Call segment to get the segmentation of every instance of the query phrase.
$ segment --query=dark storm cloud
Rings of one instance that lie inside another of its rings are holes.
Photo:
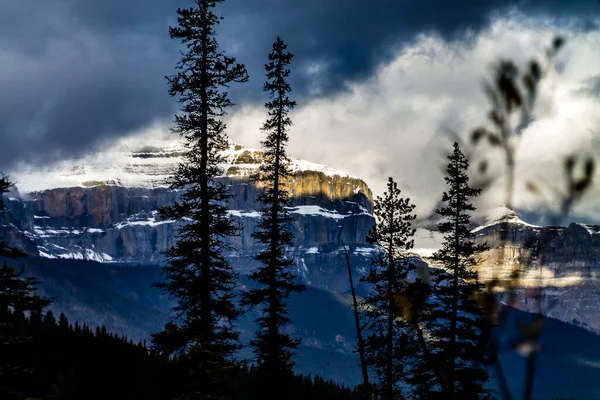
[[[107,20],[94,26],[86,16],[77,12],[71,2],[42,2],[34,0],[1,1],[0,8],[0,134],[3,140],[0,149],[0,168],[7,169],[18,160],[42,164],[50,158],[77,155],[112,137],[121,135],[149,124],[155,119],[166,118],[173,113],[173,104],[166,94],[164,76],[172,67],[172,59],[178,55],[164,34],[168,22],[149,14],[145,21],[148,29],[134,24],[127,29],[108,30]]]
[[[53,156],[74,155],[89,150],[103,141],[142,128],[153,121],[171,117],[176,103],[168,96],[164,75],[171,73],[178,58],[178,46],[167,38],[168,26],[176,22],[175,7],[190,5],[188,1],[142,0],[57,0],[44,2],[37,0],[0,0],[0,130],[3,140],[0,150],[0,169],[19,161],[42,162]],[[294,68],[294,89],[301,98],[341,90],[345,81],[367,76],[386,56],[390,45],[412,38],[416,32],[433,30],[450,37],[468,28],[477,29],[486,24],[490,11],[513,4],[504,0],[419,0],[228,0],[218,8],[225,18],[220,29],[220,43],[247,65],[251,76],[250,84],[232,87],[232,97],[237,103],[262,99],[263,64],[271,43],[277,34],[288,42],[296,57]],[[597,1],[545,1],[518,1],[520,6],[532,12],[584,15],[600,7]]]

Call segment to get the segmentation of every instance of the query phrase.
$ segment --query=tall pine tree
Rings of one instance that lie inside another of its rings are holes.
[[[438,232],[445,234],[442,248],[434,254],[433,260],[443,268],[435,268],[431,269],[432,295],[421,313],[422,322],[428,334],[429,357],[418,357],[419,362],[414,370],[413,381],[418,397],[424,399],[487,399],[492,397],[485,384],[490,379],[485,366],[491,361],[489,350],[484,338],[485,317],[476,300],[476,295],[483,288],[473,267],[479,262],[478,255],[484,248],[473,241],[470,225],[470,212],[476,210],[469,199],[480,194],[480,189],[469,187],[469,179],[466,173],[469,163],[455,142],[454,151],[449,157],[445,180],[448,186],[448,191],[443,193],[442,201],[444,205],[436,211],[442,218],[438,226]]]
[[[408,198],[400,197],[401,192],[394,180],[390,177],[383,197],[377,197],[374,203],[374,211],[377,221],[367,237],[368,242],[376,245],[382,250],[374,258],[372,262],[373,267],[362,281],[369,283],[373,290],[365,297],[364,311],[369,320],[368,330],[372,333],[366,338],[365,345],[368,365],[374,370],[377,380],[371,384],[373,394],[379,399],[390,400],[400,397],[402,381],[406,372],[405,363],[410,352],[411,344],[406,322],[403,317],[402,305],[399,299],[407,290],[407,275],[414,266],[407,257],[407,251],[411,249],[414,242],[412,238],[415,232],[411,222],[417,217],[412,213],[415,207]]]
[[[300,341],[281,331],[282,327],[290,322],[286,301],[292,292],[304,291],[304,285],[295,282],[297,276],[290,270],[294,261],[285,255],[286,248],[293,245],[292,219],[289,214],[290,198],[285,183],[289,176],[288,159],[285,148],[288,141],[288,129],[292,124],[289,114],[296,104],[287,94],[292,90],[286,79],[290,74],[289,66],[294,55],[287,50],[287,45],[278,37],[274,43],[265,68],[267,79],[263,90],[269,93],[270,100],[265,104],[268,111],[268,118],[261,130],[268,135],[262,143],[264,158],[255,179],[264,185],[264,189],[259,197],[259,201],[264,205],[261,223],[252,236],[267,247],[255,257],[262,265],[249,276],[258,283],[258,288],[250,290],[245,294],[243,302],[248,305],[262,307],[262,313],[258,320],[259,329],[252,343],[257,360],[257,374],[267,381],[263,388],[278,391],[276,387],[293,377],[292,369],[293,365],[291,350],[296,349]]]
[[[3,194],[8,192],[13,185],[10,179],[10,177],[0,172],[0,212],[6,211],[6,206],[3,200]],[[21,257],[27,255],[19,249],[7,246],[7,245],[3,238],[0,237],[0,257]]]
[[[248,79],[245,67],[223,53],[219,48],[214,31],[220,20],[212,9],[224,0],[195,0],[195,6],[187,9],[178,9],[178,26],[169,28],[170,38],[180,40],[185,46],[186,50],[176,68],[177,72],[168,78],[171,95],[178,97],[181,112],[175,118],[176,127],[171,130],[183,139],[186,152],[171,181],[173,188],[185,189],[180,202],[160,210],[162,217],[182,221],[177,234],[177,242],[167,253],[169,264],[163,270],[166,280],[156,285],[177,300],[173,310],[176,318],[153,338],[156,346],[163,351],[176,354],[189,375],[189,385],[182,389],[182,399],[227,398],[231,390],[227,381],[231,365],[230,357],[238,347],[238,334],[232,326],[240,311],[234,304],[233,286],[237,284],[237,276],[222,253],[227,247],[226,238],[238,232],[228,215],[225,202],[230,196],[224,185],[215,180],[221,173],[221,151],[228,145],[223,118],[231,104],[226,90],[231,82],[244,82]]]
[[[34,277],[28,277],[22,278],[22,271],[18,272],[15,268],[4,263],[0,269],[0,398],[9,400],[26,398],[22,392],[27,386],[32,367],[22,355],[28,344],[29,339],[24,332],[25,318],[25,313],[40,314],[43,308],[50,304],[50,300],[36,293],[38,282]],[[0,237],[0,257],[16,257],[25,255],[22,251],[7,246],[4,240]],[[4,211],[6,208],[1,196],[8,191],[12,184],[7,176],[0,174],[0,211]]]

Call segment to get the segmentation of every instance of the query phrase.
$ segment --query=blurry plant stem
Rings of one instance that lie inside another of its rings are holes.
[[[371,393],[368,372],[365,353],[365,345],[362,333],[362,328],[360,324],[360,319],[357,299],[353,282],[351,266],[347,248],[342,240],[340,240],[344,250],[346,259],[350,285],[354,311],[355,322],[357,334],[358,350],[360,359],[361,369],[363,380],[363,390],[362,397],[366,400],[371,400]]]
[[[533,393],[533,387],[536,370],[537,347],[539,340],[539,334],[536,334],[535,337],[530,340],[532,348],[527,356],[526,369],[526,379],[523,400],[531,400]],[[499,386],[502,397],[506,400],[512,400],[513,398],[509,389],[506,377],[499,358],[500,349],[496,340],[492,337],[490,341],[492,346],[492,350],[495,358],[494,365],[496,380]],[[542,314],[536,314],[536,319],[543,318]],[[509,312],[507,309],[503,314],[507,317]]]
[[[516,337],[510,340],[505,347],[508,351],[515,350],[526,353],[526,371],[525,382],[523,396],[523,400],[532,400],[534,384],[534,380],[536,372],[536,363],[539,340],[545,313],[541,298],[538,298],[538,308],[534,315],[534,320]],[[509,298],[506,305],[501,306],[496,322],[490,322],[488,330],[489,340],[492,349],[495,377],[499,387],[501,396],[505,400],[512,400],[513,397],[508,386],[508,383],[501,364],[500,357],[500,339],[503,334],[508,323],[508,318],[512,309],[512,305],[516,300],[516,282],[513,282],[512,286],[508,288]],[[498,329],[496,335],[492,334],[494,326]],[[494,296],[493,292],[489,292],[490,295]],[[520,346],[523,350],[518,350]]]
[[[506,157],[506,163],[507,169],[506,173],[507,175],[505,204],[508,209],[513,210],[513,195],[514,191],[515,171],[515,162],[514,149],[508,143],[505,147]]]
[[[516,151],[524,130],[531,122],[539,85],[546,71],[551,68],[553,58],[564,43],[564,39],[558,36],[553,39],[551,47],[546,51],[546,60],[548,64],[545,69],[534,58],[522,76],[512,60],[499,61],[494,82],[484,87],[492,102],[493,106],[489,116],[495,127],[495,131],[490,131],[485,128],[479,128],[473,131],[471,138],[475,146],[486,136],[490,144],[504,150],[506,167],[505,206],[513,211],[514,204]],[[504,400],[513,400],[499,358],[501,337],[508,322],[508,315],[512,306],[516,306],[518,274],[511,277],[508,289],[508,304],[498,310],[494,307],[493,316],[489,321],[488,340],[493,352],[496,379]],[[543,298],[538,298],[539,308],[534,315],[534,320],[513,342],[509,349],[526,353],[526,379],[524,389],[524,400],[532,399],[539,339],[544,315],[542,303]],[[591,157],[584,162],[584,178],[575,178],[574,171],[576,160],[573,156],[565,159],[565,170],[567,174],[568,189],[566,198],[561,202],[559,213],[564,216],[570,213],[576,201],[580,199],[584,192],[591,185],[595,164]],[[502,249],[500,267],[504,269],[507,256],[506,250],[510,241],[510,228],[507,221],[503,221],[500,226],[500,238],[497,248]],[[511,116],[520,111],[520,122],[513,128]],[[531,191],[541,193],[536,183],[529,182],[527,188]],[[479,171],[484,175],[487,170],[487,162],[485,158],[480,164]],[[540,266],[544,263],[545,257],[542,249],[540,256]],[[494,287],[490,287],[488,295],[495,296]],[[487,179],[488,186],[494,179]]]
[[[494,336],[492,331],[493,327],[493,323],[490,323],[488,332],[494,359],[494,367],[496,379],[500,388],[500,390],[504,400],[512,400],[513,398],[510,392],[504,371],[499,357],[500,351],[500,347]],[[502,307],[500,312],[499,321],[506,322],[510,311],[509,307]],[[502,335],[505,325],[503,323],[499,328],[498,336]]]
[[[526,400],[531,400],[533,395],[533,391],[534,379],[536,371],[536,362],[539,339],[541,332],[542,325],[544,317],[544,311],[541,297],[538,303],[538,310],[535,314],[534,320],[532,324],[532,327],[528,333],[532,336],[525,338],[533,343],[530,351],[527,357],[527,375],[524,398]]]
[[[496,324],[490,321],[488,323],[488,339],[492,350],[495,378],[497,382],[502,396],[504,400],[513,400],[500,359],[500,340],[505,329],[510,311],[509,304],[513,303],[510,299],[514,296],[513,287],[509,289],[509,297],[508,304],[505,306],[500,305]],[[507,158],[507,199],[506,207],[510,208],[510,201],[512,197],[513,182],[514,176],[514,159],[512,149],[505,147]],[[504,220],[500,225],[500,241],[499,248],[503,249],[500,259],[503,266],[506,254],[504,250],[507,243],[509,224]],[[492,287],[488,294],[498,301]],[[493,327],[497,327],[498,331],[495,336],[493,331]],[[492,320],[491,315],[487,316]]]
[[[527,361],[527,378],[526,382],[524,400],[532,400],[533,389],[534,377],[535,376],[536,358],[537,352],[534,348],[528,356]],[[535,342],[537,346],[537,339]]]
[[[494,366],[495,373],[497,382],[499,383],[501,393],[505,400],[512,400],[512,396],[508,387],[507,381],[499,357],[499,351],[498,346],[494,339],[492,339],[493,351],[495,355]]]

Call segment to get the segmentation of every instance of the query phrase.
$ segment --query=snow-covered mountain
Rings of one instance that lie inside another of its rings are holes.
[[[19,190],[8,195],[9,212],[4,214],[0,234],[32,255],[45,258],[90,260],[116,264],[161,265],[164,261],[163,252],[174,243],[176,223],[159,219],[158,208],[172,203],[182,193],[168,188],[168,178],[180,160],[185,148],[175,139],[137,138],[123,140],[104,151],[46,166],[10,172]],[[508,274],[517,267],[522,268],[523,294],[532,288],[543,289],[545,305],[555,304],[547,313],[564,321],[584,324],[589,329],[600,333],[600,312],[596,311],[600,296],[600,227],[578,224],[562,227],[541,227],[524,222],[514,211],[502,207],[475,213],[473,217],[475,239],[492,247],[488,262],[480,271],[481,277],[487,279]],[[373,249],[364,239],[373,222],[371,190],[359,178],[319,164],[293,158],[292,167],[294,174],[288,183],[293,203],[291,210],[294,221],[295,244],[287,253],[294,258],[298,274],[310,285],[345,292],[348,288],[345,259],[341,241],[349,246],[353,268],[358,278],[367,270]],[[237,250],[229,254],[230,261],[242,273],[248,272],[255,264],[252,256],[261,249],[251,236],[260,217],[260,206],[257,202],[258,189],[249,178],[261,161],[262,151],[232,143],[224,152],[222,181],[229,186],[234,196],[229,203],[230,216],[245,225],[241,235],[231,240]],[[414,254],[427,261],[441,244],[443,238],[428,225],[417,228]],[[530,311],[534,304],[523,295],[519,306]]]
[[[149,286],[160,279],[157,266],[165,262],[163,252],[175,242],[176,223],[159,219],[158,209],[177,200],[181,192],[169,188],[167,180],[181,159],[184,149],[179,141],[170,139],[126,139],[103,151],[50,165],[9,171],[18,188],[5,196],[8,212],[0,213],[0,236],[37,258],[17,261],[41,279],[43,293],[56,298],[54,310],[91,325],[102,323],[118,332],[142,338],[160,328],[166,319],[170,304]],[[295,241],[287,254],[294,259],[298,274],[313,288],[292,300],[293,329],[304,338],[298,361],[300,372],[318,372],[343,382],[357,383],[358,371],[348,367],[356,362],[352,353],[354,334],[351,314],[345,298],[337,293],[349,290],[343,242],[348,246],[356,281],[367,270],[374,248],[364,240],[373,223],[371,192],[363,180],[338,170],[294,158],[291,165],[294,173],[288,183],[292,200]],[[600,333],[600,280],[600,227],[578,224],[562,227],[544,227],[528,224],[512,210],[498,208],[477,213],[473,218],[475,239],[492,247],[487,262],[480,272],[484,280],[522,268],[524,273],[516,307],[537,312],[538,302],[532,301],[531,290],[541,293],[543,311],[550,316]],[[235,251],[228,255],[231,263],[243,274],[256,265],[252,257],[260,249],[251,236],[261,215],[257,200],[258,190],[249,178],[262,160],[262,152],[231,143],[224,153],[222,182],[228,185],[234,195],[228,205],[230,216],[245,225],[241,236],[231,239]],[[430,221],[417,226],[414,254],[427,261],[442,242],[442,235],[434,231]],[[252,337],[253,314],[240,323],[243,337]],[[314,370],[315,359],[331,361],[321,370]],[[140,265],[146,268],[116,268],[123,265]]]
[[[477,210],[472,216],[474,238],[478,243],[487,245],[490,249],[482,255],[482,261],[478,267],[479,277],[484,281],[495,279],[509,279],[513,273],[518,272],[519,277],[516,283],[516,302],[510,304],[525,311],[542,313],[568,323],[582,326],[596,333],[600,333],[600,244],[600,226],[577,223],[572,223],[567,226],[539,226],[528,223],[516,212],[505,207],[498,207],[493,209]],[[441,246],[443,239],[441,234],[432,230],[430,220],[426,227],[417,228],[414,252],[434,267],[439,267],[430,257],[435,250]],[[510,301],[506,293],[500,296],[503,301]]]
[[[594,332],[600,333],[600,248],[600,226],[572,223],[567,226],[539,226],[530,224],[522,220],[515,212],[504,208],[488,212],[488,219],[480,226],[473,230],[479,243],[486,244],[490,249],[485,255],[485,260],[478,271],[482,280],[510,278],[511,273],[518,271],[519,275],[516,306],[526,311],[539,312],[566,322],[581,325]]]
[[[182,156],[186,150],[182,142],[178,138],[158,137],[137,137],[123,139],[102,151],[91,153],[77,159],[68,159],[49,165],[23,166],[15,171],[11,171],[11,177],[16,181],[18,190],[23,193],[34,192],[57,188],[74,187],[90,187],[102,184],[135,188],[167,188],[169,179],[176,167],[182,160]],[[247,148],[230,140],[229,146],[222,154],[224,161],[222,165],[224,176],[248,177],[255,171],[262,157],[262,150]],[[358,180],[356,177],[324,165],[294,158],[290,158],[290,169],[295,173],[310,172],[317,172],[329,177],[350,178]]]
[[[49,258],[93,260],[104,263],[159,264],[164,262],[163,252],[174,244],[177,223],[161,220],[158,214],[159,207],[171,204],[179,198],[181,191],[168,188],[168,179],[182,159],[185,149],[179,140],[163,138],[124,139],[104,151],[46,166],[10,171],[18,191],[9,194],[8,208],[10,212],[5,216],[4,235],[33,255]],[[291,213],[294,218],[295,242],[288,255],[295,259],[298,272],[310,285],[344,291],[348,287],[342,243],[349,245],[356,271],[365,269],[372,249],[364,240],[373,223],[371,191],[363,181],[342,171],[300,159],[291,159],[292,176],[287,183],[292,201]],[[219,179],[226,184],[234,195],[229,202],[229,215],[244,225],[242,236],[231,238],[232,243],[237,250],[229,255],[232,263],[242,272],[246,272],[255,264],[252,257],[260,248],[251,236],[260,217],[261,205],[257,203],[258,189],[250,178],[262,161],[262,152],[231,142],[223,154],[223,176]]]

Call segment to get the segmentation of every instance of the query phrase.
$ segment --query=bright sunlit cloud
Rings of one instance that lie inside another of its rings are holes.
[[[483,123],[489,107],[482,90],[482,81],[490,76],[492,63],[500,58],[511,58],[521,66],[532,57],[539,57],[558,33],[568,40],[556,61],[556,70],[550,71],[542,86],[534,123],[525,132],[517,152],[518,163],[517,206],[531,207],[539,204],[540,200],[523,190],[526,180],[543,179],[560,187],[563,182],[563,155],[573,152],[593,153],[598,148],[599,106],[598,96],[592,94],[593,84],[597,91],[600,73],[600,34],[599,30],[585,31],[574,21],[558,22],[549,18],[529,18],[515,11],[495,18],[488,28],[478,34],[468,33],[461,40],[449,41],[434,34],[420,34],[411,43],[397,48],[391,61],[380,66],[371,78],[358,82],[348,82],[346,91],[331,97],[321,97],[299,105],[293,115],[294,125],[290,134],[289,154],[347,171],[366,180],[376,194],[382,193],[388,175],[399,180],[404,193],[415,201],[418,213],[427,215],[437,202],[444,186],[441,170],[446,161],[440,153],[451,144],[445,130],[450,129],[467,136],[469,131]],[[228,132],[233,139],[247,146],[259,146],[262,135],[259,129],[265,117],[262,105],[242,107],[230,116]],[[576,211],[580,214],[600,214],[595,198],[600,192],[600,180],[593,193],[589,193]],[[488,206],[502,205],[503,184],[500,179],[484,200]]]

